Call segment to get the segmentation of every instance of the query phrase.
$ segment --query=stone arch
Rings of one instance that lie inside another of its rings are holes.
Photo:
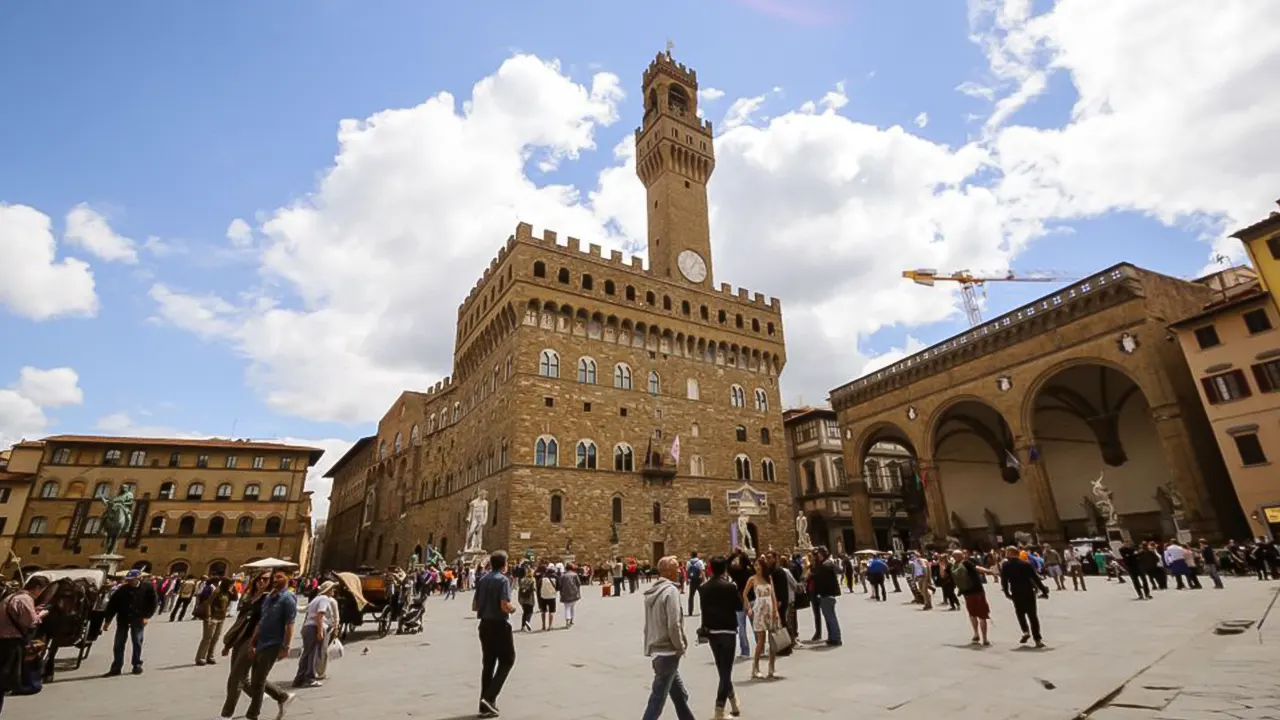
[[[1011,539],[1016,532],[1032,532],[1037,528],[1032,492],[1017,454],[1015,434],[1005,415],[995,404],[971,395],[959,395],[944,402],[929,415],[927,446],[948,516],[938,523],[943,527],[960,523],[963,528],[985,528],[990,541],[996,542],[998,538]]]
[[[1083,365],[1094,365],[1111,369],[1127,377],[1138,389],[1150,404],[1157,405],[1163,404],[1163,400],[1153,394],[1153,388],[1149,387],[1129,368],[1120,363],[1101,357],[1088,356],[1069,359],[1043,370],[1026,384],[1018,412],[1019,423],[1029,437],[1033,436],[1036,397],[1052,379],[1071,368]]]

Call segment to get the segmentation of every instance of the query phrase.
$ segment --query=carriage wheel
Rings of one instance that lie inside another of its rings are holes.
[[[383,638],[389,633],[391,625],[391,611],[389,605],[378,618],[378,637]]]

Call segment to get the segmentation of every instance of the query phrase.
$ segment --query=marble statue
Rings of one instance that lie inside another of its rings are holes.
[[[795,522],[797,537],[797,549],[807,550],[812,548],[812,544],[808,532],[808,521],[802,511],[797,511]]]
[[[476,495],[469,504],[467,531],[464,552],[482,551],[483,531],[488,518],[487,490],[482,489],[477,491]]]
[[[1103,484],[1104,473],[1100,472],[1099,476],[1091,484],[1092,492],[1095,498],[1094,503],[1098,510],[1104,518],[1108,528],[1118,526],[1119,520],[1114,507],[1112,491]]]
[[[134,495],[130,486],[126,485],[121,490],[114,498],[100,498],[106,507],[103,513],[101,524],[102,529],[105,535],[104,550],[104,555],[114,555],[119,538],[128,531],[131,525],[133,516]]]
[[[748,524],[748,517],[745,511],[740,511],[737,521],[738,541],[739,547],[750,553],[754,553],[754,548],[750,534]]]

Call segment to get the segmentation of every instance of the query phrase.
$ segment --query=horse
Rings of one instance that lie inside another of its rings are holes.
[[[102,588],[88,578],[62,578],[53,581],[42,591],[36,603],[49,608],[49,613],[40,624],[39,634],[46,642],[47,652],[43,676],[45,681],[53,681],[56,654],[59,649],[65,647],[77,647],[79,651],[76,663],[77,668],[87,655],[90,646],[86,641],[89,616]]]

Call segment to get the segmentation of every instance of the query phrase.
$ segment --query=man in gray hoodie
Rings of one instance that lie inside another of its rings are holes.
[[[673,555],[659,560],[657,569],[660,577],[644,594],[645,618],[645,655],[652,658],[654,678],[643,720],[656,720],[662,715],[667,697],[671,698],[679,720],[696,720],[690,707],[688,693],[679,674],[679,663],[688,646],[683,629],[683,612],[679,598],[679,592],[674,582],[679,577],[679,562]]]

